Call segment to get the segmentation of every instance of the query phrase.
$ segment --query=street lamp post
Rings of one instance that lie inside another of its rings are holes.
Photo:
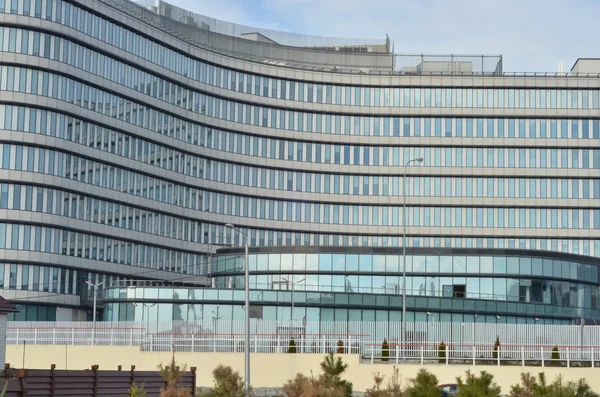
[[[292,332],[294,328],[294,319],[295,321],[294,314],[294,285],[299,283],[305,280],[305,278],[296,281],[295,282],[291,276],[289,280],[283,277],[281,278],[287,283],[291,283],[291,304],[290,329],[290,335],[293,339],[294,334]],[[303,347],[301,347],[301,352],[303,349]]]
[[[92,336],[92,340],[95,345],[95,334],[96,323],[97,301],[97,291],[98,287],[104,284],[104,280],[103,282],[93,284],[88,281],[85,281],[86,283],[87,284],[93,288],[93,321]]]
[[[406,345],[406,222],[406,197],[407,191],[406,182],[407,168],[412,162],[422,163],[424,158],[420,157],[415,159],[409,160],[405,165],[403,179],[403,216],[402,220],[403,226],[403,245],[402,243],[403,251],[403,282],[402,295],[403,299],[402,322],[402,341],[403,345]],[[403,354],[404,360],[406,356]]]
[[[249,268],[248,251],[249,237],[247,233],[237,228],[233,224],[229,223],[225,225],[225,226],[244,235],[245,237],[245,341],[244,345],[245,361],[245,392],[248,397],[250,393],[250,333],[249,326],[250,328],[249,319]]]
[[[300,279],[300,280],[295,281],[294,282],[292,277],[291,276],[289,281],[288,279],[282,277],[283,280],[291,284],[291,315],[290,320],[294,320],[294,285],[299,283],[305,280],[305,278]]]

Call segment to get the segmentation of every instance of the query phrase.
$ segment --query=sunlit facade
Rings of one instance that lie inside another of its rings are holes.
[[[208,30],[190,15],[170,10],[162,0],[149,9],[125,0],[0,0],[0,123],[2,138],[0,154],[0,259],[5,266],[0,278],[3,295],[23,309],[14,318],[34,320],[86,318],[90,284],[143,286],[141,281],[188,282],[213,290],[243,288],[240,268],[223,267],[236,252],[216,251],[221,246],[243,247],[245,236],[225,227],[228,222],[245,231],[254,252],[250,284],[255,292],[274,293],[288,277],[304,278],[297,289],[346,294],[374,300],[401,295],[402,232],[405,224],[409,254],[407,287],[409,319],[421,319],[428,311],[441,321],[466,321],[479,312],[485,320],[569,322],[574,318],[598,318],[600,235],[600,124],[600,80],[596,74],[540,75],[502,74],[500,57],[488,68],[476,69],[476,61],[422,62],[400,68],[387,40],[344,51],[342,47],[290,47],[261,36],[235,37]],[[105,319],[136,319],[135,308],[120,312],[116,294],[106,293]],[[285,319],[291,307],[280,299],[264,310],[266,318]],[[373,318],[378,310],[347,306],[338,318]],[[339,313],[323,304],[318,317],[336,320]],[[317,316],[300,301],[294,316]],[[404,164],[421,156],[425,161],[407,167],[406,190],[403,184]],[[400,312],[391,308],[381,318],[396,319]],[[449,307],[427,303],[448,298]],[[402,191],[406,191],[406,218],[402,211]],[[231,302],[232,317],[242,309]]]

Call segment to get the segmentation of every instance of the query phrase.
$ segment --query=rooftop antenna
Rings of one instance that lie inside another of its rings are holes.
[[[559,62],[559,76],[563,76],[564,75],[563,66],[563,62]]]

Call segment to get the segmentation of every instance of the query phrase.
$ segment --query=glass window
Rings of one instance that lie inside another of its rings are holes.
[[[506,270],[507,274],[519,274],[519,258],[517,257],[508,257],[507,260],[507,268]]]
[[[520,274],[527,275],[531,275],[532,273],[532,259],[530,258],[520,258]]]
[[[293,254],[281,254],[279,266],[277,266],[277,263],[273,264],[274,268],[272,269],[271,268],[271,264],[269,259],[269,266],[270,270],[274,270],[290,271],[293,269],[294,259]],[[274,260],[277,261],[277,259]]]
[[[256,262],[256,270],[260,271],[273,270],[279,270],[279,254],[272,254],[270,255],[251,255],[251,257],[254,257]],[[250,270],[253,267],[252,260],[250,260]],[[274,266],[271,270],[270,266]]]
[[[438,256],[427,256],[426,259],[426,269],[427,273],[438,273],[440,270],[440,257]]]
[[[330,254],[319,254],[319,270],[327,271],[331,271],[332,269],[332,255]]]
[[[462,256],[454,257],[454,273],[479,273],[479,256],[468,256],[466,257]]]
[[[452,257],[450,256],[441,256],[440,259],[440,263],[439,272],[442,273],[452,273]]]
[[[372,258],[372,263],[373,271],[376,272],[385,272],[386,270],[386,256],[384,255],[373,255]],[[394,270],[392,271],[396,271],[398,270]]]
[[[319,255],[317,254],[306,254],[306,270],[318,270],[319,268]]]
[[[360,255],[359,258],[359,268],[360,272],[371,272],[373,269],[373,263],[372,265],[373,256],[371,255]]]
[[[426,257],[424,256],[413,256],[413,267],[412,271],[422,273],[426,272]]]
[[[346,269],[343,269],[350,272],[353,271],[358,271],[359,269],[359,255],[349,254],[347,255],[346,256]],[[334,255],[335,259],[336,255]]]
[[[397,255],[387,255],[386,258],[386,271],[389,272],[400,272],[401,270],[399,262],[399,256]]]
[[[490,273],[494,273],[494,258],[492,257],[481,257],[480,260],[481,273],[485,273],[489,274]],[[498,272],[497,268],[496,270],[496,274]]]

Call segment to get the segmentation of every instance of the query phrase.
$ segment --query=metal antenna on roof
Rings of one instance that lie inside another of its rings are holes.
[[[559,76],[563,76],[564,75],[563,66],[563,62],[559,62]]]

